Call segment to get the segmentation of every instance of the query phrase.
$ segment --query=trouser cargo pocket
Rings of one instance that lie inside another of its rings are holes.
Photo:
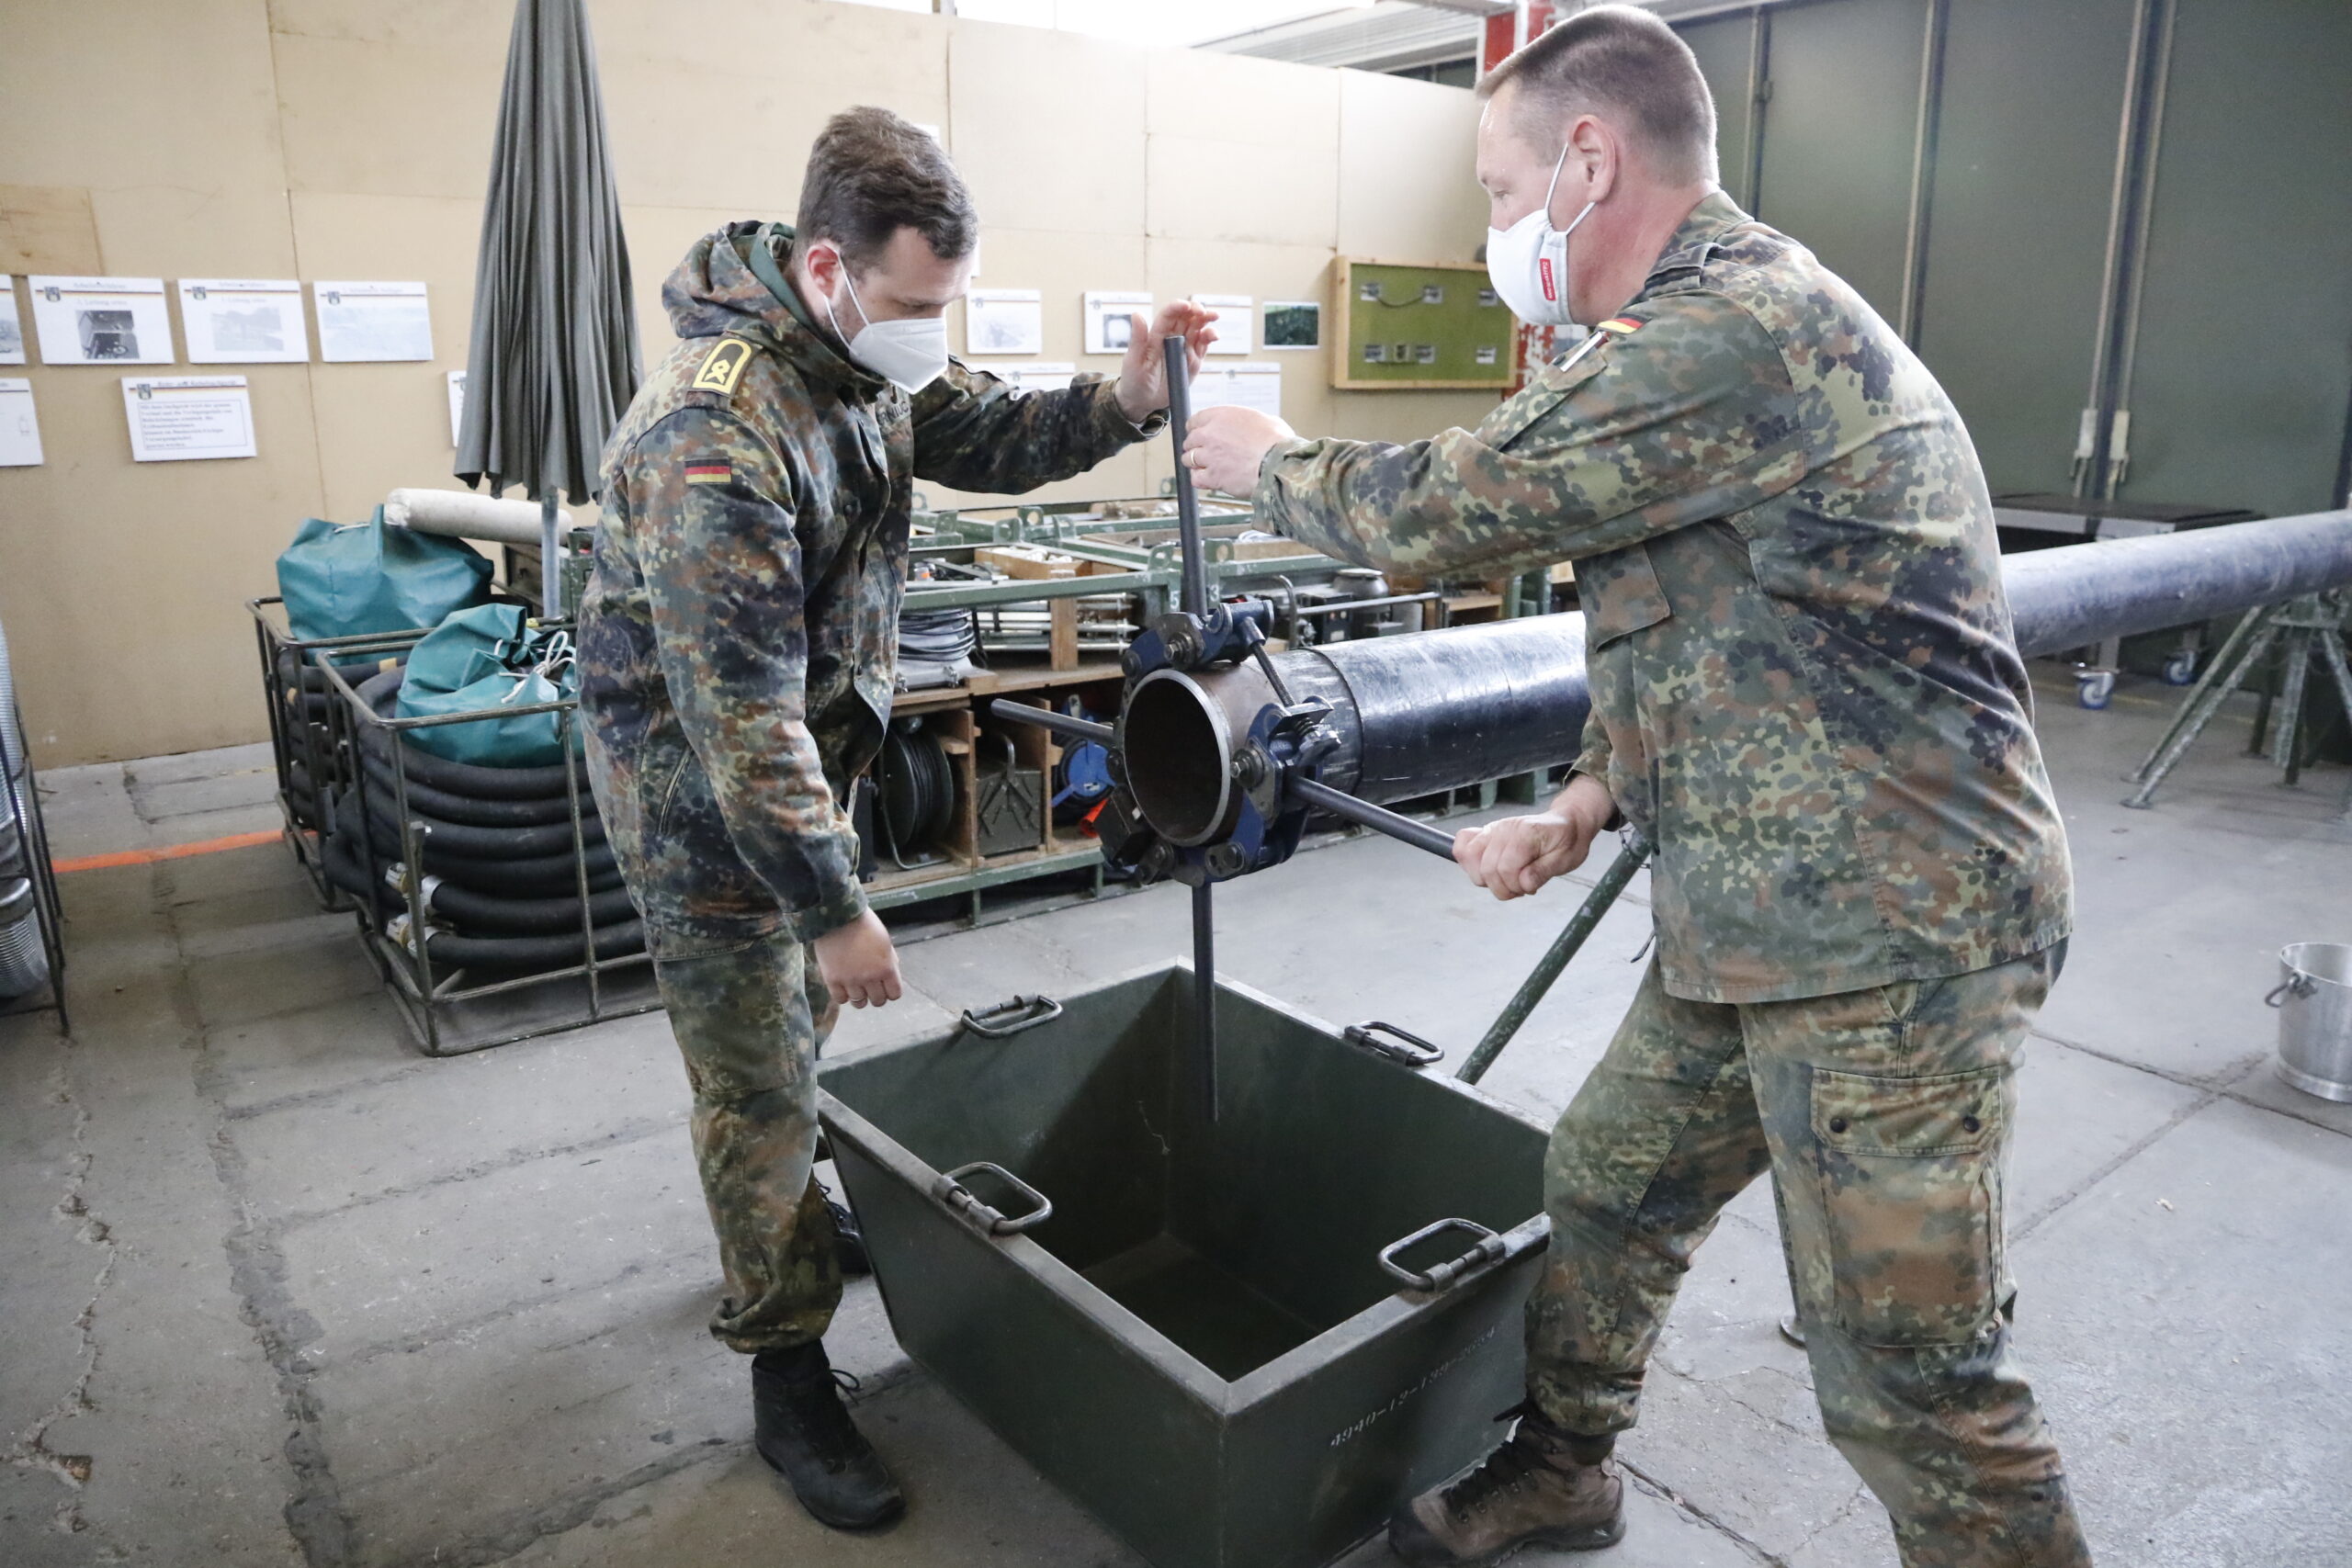
[[[1891,1077],[1815,1070],[1811,1105],[1837,1319],[1846,1333],[1861,1344],[1886,1347],[1943,1346],[1967,1340],[1993,1315],[2002,1276],[2001,1156],[2015,1096],[2007,1067],[1925,1077]]]

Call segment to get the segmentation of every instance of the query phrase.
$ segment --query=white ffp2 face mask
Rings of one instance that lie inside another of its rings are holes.
[[[1553,229],[1549,210],[1567,149],[1564,146],[1542,205],[1507,230],[1487,229],[1487,266],[1493,288],[1516,316],[1532,326],[1575,326],[1569,299],[1567,244],[1569,237],[1598,203],[1589,200],[1566,229]]]
[[[866,312],[843,264],[843,282],[865,324],[854,337],[845,335],[847,354],[854,363],[888,379],[912,395],[944,373],[951,359],[944,318],[918,318],[875,321]],[[828,299],[828,312],[838,334],[842,330]]]

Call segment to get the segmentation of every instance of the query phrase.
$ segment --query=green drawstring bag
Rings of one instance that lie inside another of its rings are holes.
[[[570,639],[562,633],[526,627],[520,605],[483,604],[451,615],[413,649],[395,704],[394,717],[408,718],[474,713],[471,721],[409,730],[405,741],[445,760],[493,767],[540,767],[561,760],[566,728],[577,751],[581,727],[575,712],[566,727],[562,712],[517,712],[577,696],[577,679]]]
[[[380,506],[368,522],[345,526],[317,518],[306,520],[277,563],[279,591],[293,637],[302,641],[437,626],[454,611],[486,603],[493,563],[465,542],[385,525]]]

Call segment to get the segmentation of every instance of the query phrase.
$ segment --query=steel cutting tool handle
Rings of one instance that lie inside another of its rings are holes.
[[[1169,400],[1169,428],[1175,459],[1174,488],[1178,509],[1182,559],[1181,610],[1204,619],[1209,612],[1206,566],[1196,495],[1182,455],[1189,418],[1189,357],[1185,336],[1175,333],[1162,340]],[[1195,1013],[1197,1030],[1196,1066],[1204,1117],[1211,1123],[1217,1119],[1218,1104],[1212,886],[1205,878],[1192,889]]]

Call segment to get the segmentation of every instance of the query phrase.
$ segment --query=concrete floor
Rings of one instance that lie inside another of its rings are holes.
[[[0,1021],[0,1562],[687,1565],[766,1562],[1127,1568],[1138,1562],[899,1355],[871,1284],[853,1288],[831,1344],[865,1383],[858,1416],[910,1486],[910,1517],[880,1539],[844,1540],[808,1524],[750,1451],[743,1368],[704,1334],[717,1269],[684,1137],[684,1079],[659,1014],[446,1061],[416,1055],[340,917],[321,915],[285,851],[270,846],[68,876],[75,1035],[62,1041],[46,1016]],[[2081,931],[2025,1071],[2011,1211],[2025,1351],[2052,1412],[2102,1563],[2250,1566],[2352,1563],[2352,1422],[2344,1415],[2352,1344],[2352,1110],[2296,1094],[2269,1072],[2276,949],[2294,939],[2352,940],[2352,831],[2334,819],[2346,776],[2323,769],[2294,793],[2235,751],[2243,720],[2219,726],[2152,814],[2121,810],[2120,776],[2162,722],[2162,688],[2128,689],[2106,714],[2082,713],[2053,685],[2042,716],[2082,882]],[[1622,1448],[1636,1485],[1627,1541],[1589,1562],[1614,1568],[1879,1568],[1894,1561],[1883,1515],[1820,1435],[1803,1358],[1773,1328],[1789,1302],[1766,1190],[1744,1197],[1702,1257],[1659,1353],[1642,1424]],[[1233,976],[1337,1021],[1383,1016],[1457,1048],[1476,1037],[1559,925],[1566,897],[1498,908],[1434,860],[1375,840],[1322,850],[1222,896],[1220,953]],[[1187,939],[1182,891],[1166,888],[907,946],[908,1000],[846,1023],[841,1051],[940,1028],[965,1006],[1076,986],[1178,953]],[[243,750],[50,775],[58,854],[191,841],[273,826],[266,756]],[[1647,912],[1633,900],[1618,908],[1487,1082],[1498,1094],[1554,1112],[1596,1059],[1634,987]],[[1349,1563],[1390,1562],[1375,1542]]]

